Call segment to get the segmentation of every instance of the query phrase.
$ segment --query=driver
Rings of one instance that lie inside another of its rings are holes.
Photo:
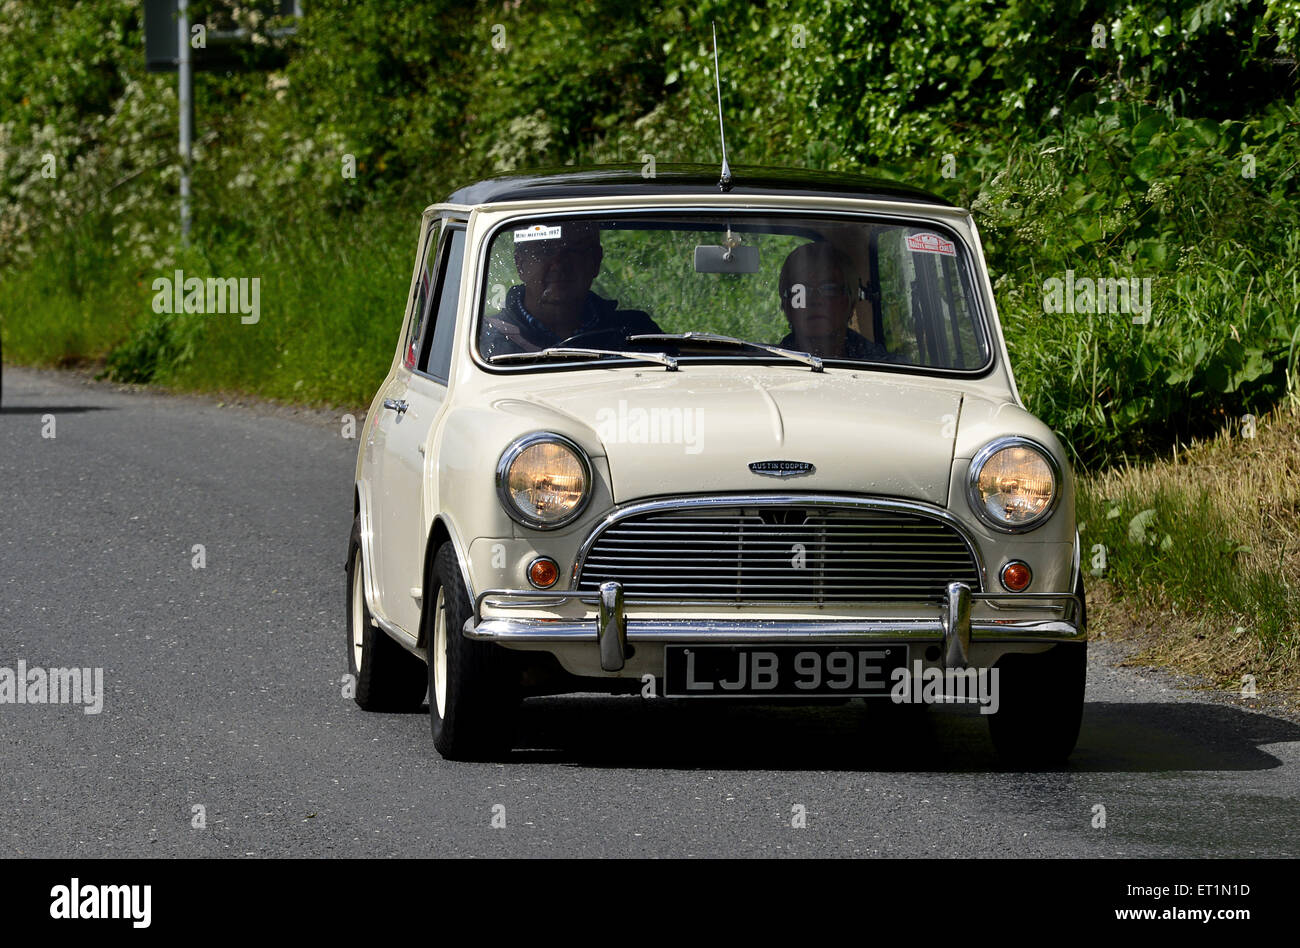
[[[792,331],[777,345],[823,357],[885,362],[899,361],[881,346],[848,327],[856,297],[848,276],[854,272],[850,261],[844,253],[825,240],[801,245],[788,255],[781,269],[779,287],[782,308]]]
[[[520,239],[530,228],[516,231],[514,258],[521,283],[508,289],[502,311],[486,318],[482,348],[485,356],[534,351],[556,345],[575,337],[574,345],[600,348],[624,346],[623,336],[662,331],[647,313],[637,310],[619,310],[616,301],[605,299],[590,291],[603,257],[598,224],[590,222],[566,222],[545,229],[560,232],[555,236]]]

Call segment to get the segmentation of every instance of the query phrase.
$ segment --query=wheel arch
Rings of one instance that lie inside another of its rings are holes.
[[[436,557],[440,548],[445,544],[450,544],[455,552],[467,593],[472,604],[475,594],[468,568],[468,557],[453,523],[445,516],[437,515],[432,522],[426,542],[422,572],[422,582],[421,613],[430,605],[430,592],[435,584],[434,575]],[[427,648],[425,623],[421,620],[419,630],[418,647]]]
[[[363,578],[363,587],[367,607],[375,617],[382,615],[382,610],[378,610],[378,581],[374,571],[373,546],[373,528],[370,507],[364,494],[367,490],[365,482],[357,479],[354,483],[354,520],[359,521],[360,535],[360,544]]]

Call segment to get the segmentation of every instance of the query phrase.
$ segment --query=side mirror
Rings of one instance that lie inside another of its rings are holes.
[[[732,249],[721,245],[696,245],[694,252],[694,270],[699,273],[759,273],[759,252],[757,247],[749,246],[738,246]]]

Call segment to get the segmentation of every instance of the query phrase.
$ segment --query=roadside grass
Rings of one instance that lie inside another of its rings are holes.
[[[103,366],[103,375],[116,382],[160,384],[175,390],[237,393],[313,405],[367,405],[390,363],[409,285],[420,214],[371,208],[343,219],[303,218],[242,232],[214,227],[197,235],[193,248],[168,251],[162,260],[144,263],[94,254],[95,240],[70,240],[50,246],[25,267],[0,274],[0,316],[6,362],[49,367]],[[155,314],[153,280],[172,277],[178,268],[185,276],[258,279],[260,291],[258,321],[243,323],[240,314]]]
[[[78,228],[59,240],[50,241],[28,266],[0,269],[0,310],[5,358],[10,363],[49,367],[70,367],[96,362],[135,330],[139,320],[134,300],[139,290],[137,274],[113,264],[102,243]]]
[[[1177,452],[1172,458],[1138,466],[1119,467],[1081,479],[1078,506],[1084,567],[1090,574],[1089,598],[1099,600],[1093,632],[1132,641],[1141,649],[1132,661],[1167,666],[1204,678],[1215,688],[1300,710],[1300,409],[1293,400],[1258,419],[1239,420],[1212,437]]]
[[[388,368],[397,341],[412,270],[419,220],[418,211],[399,215],[370,211],[344,221],[304,220],[262,236],[256,244],[219,243],[191,265],[195,274],[260,278],[260,319],[248,325],[237,315],[182,316],[179,320],[203,320],[185,357],[166,366],[160,381],[187,390],[238,390],[270,398],[314,404],[363,405],[369,401]]]

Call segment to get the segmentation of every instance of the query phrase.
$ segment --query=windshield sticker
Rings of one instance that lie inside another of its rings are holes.
[[[951,256],[956,256],[955,246],[953,242],[945,239],[936,234],[930,233],[922,233],[906,237],[907,246],[914,252],[934,253]]]
[[[561,226],[546,226],[538,224],[531,227],[514,231],[514,239],[516,243],[537,240],[544,240],[557,239],[561,237]]]

